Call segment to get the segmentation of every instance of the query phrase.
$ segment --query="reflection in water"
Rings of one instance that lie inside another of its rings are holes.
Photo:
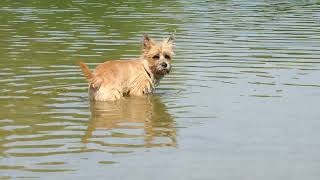
[[[181,1],[99,1],[85,0],[43,1],[9,1],[1,0],[0,8],[0,69],[0,179],[61,179],[61,170],[65,179],[129,179],[143,179],[152,173],[152,177],[164,179],[192,179],[196,168],[198,179],[229,179],[253,177],[252,179],[319,179],[319,149],[320,125],[318,108],[320,99],[320,46],[319,42],[320,6],[316,1],[200,1],[193,0]],[[91,104],[92,112],[88,111],[87,88],[76,62],[84,59],[90,66],[112,59],[126,59],[139,55],[141,35],[147,33],[156,38],[161,38],[176,29],[177,44],[172,73],[162,81],[157,91],[161,98],[152,96],[124,99],[115,103]],[[176,146],[176,127],[185,127],[179,130],[179,148],[171,148]],[[132,152],[127,154],[114,154]]]
[[[176,147],[176,136],[175,123],[173,117],[168,113],[165,105],[160,100],[159,96],[148,95],[146,96],[125,98],[114,102],[92,102],[90,107],[91,111],[91,117],[86,134],[82,141],[85,143],[93,142],[102,146],[117,147],[147,147],[170,146]]]

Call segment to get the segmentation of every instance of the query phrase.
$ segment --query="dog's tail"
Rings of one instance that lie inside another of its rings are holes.
[[[87,80],[89,81],[93,78],[93,74],[92,73],[86,64],[82,62],[79,63],[79,64],[82,71]]]

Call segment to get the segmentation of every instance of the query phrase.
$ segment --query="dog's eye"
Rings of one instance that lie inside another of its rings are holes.
[[[170,56],[168,55],[163,56],[166,58],[164,59],[170,59]]]
[[[159,59],[159,55],[156,55],[151,58],[155,59]]]

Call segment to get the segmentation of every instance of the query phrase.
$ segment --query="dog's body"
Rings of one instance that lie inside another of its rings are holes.
[[[151,77],[145,69],[144,67],[143,60],[138,59],[136,60],[124,60],[108,61],[100,65],[98,65],[93,74],[87,76],[89,81],[89,96],[91,100],[96,101],[102,101],[115,100],[120,98],[123,96],[128,96],[132,95],[137,96],[152,92],[155,86],[157,80]],[[82,69],[86,68],[85,64],[81,64]]]
[[[125,96],[140,96],[144,94],[151,93],[158,84],[160,80],[164,75],[168,74],[171,68],[171,59],[173,55],[173,36],[170,37],[162,42],[157,44],[146,35],[144,38],[144,43],[143,54],[140,58],[131,60],[120,60],[108,61],[102,64],[98,65],[93,73],[91,73],[87,65],[80,62],[80,66],[89,83],[89,96],[92,101],[104,101],[115,100]]]

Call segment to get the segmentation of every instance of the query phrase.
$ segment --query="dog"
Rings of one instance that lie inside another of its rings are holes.
[[[89,84],[89,97],[91,101],[113,101],[121,98],[125,96],[140,96],[145,94],[152,93],[155,88],[161,79],[170,72],[172,59],[174,55],[174,35],[172,35],[160,42],[156,42],[147,35],[144,35],[143,42],[142,54],[139,58],[128,60],[117,60],[107,61],[97,66],[94,72],[91,72],[86,64],[80,61],[80,67]]]

